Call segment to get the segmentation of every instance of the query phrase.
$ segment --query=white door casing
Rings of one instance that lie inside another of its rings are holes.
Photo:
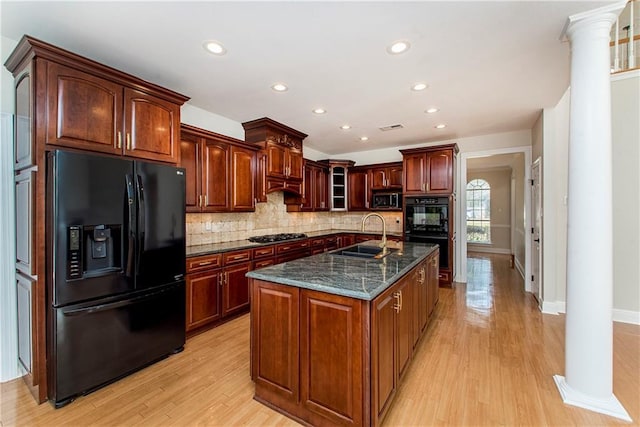
[[[532,237],[531,242],[531,291],[541,307],[543,299],[542,272],[542,232],[542,214],[541,179],[540,173],[542,160],[539,156],[534,162],[531,167],[531,194],[532,222],[531,233]]]

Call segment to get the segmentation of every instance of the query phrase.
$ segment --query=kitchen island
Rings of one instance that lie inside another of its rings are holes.
[[[417,344],[428,325],[438,298],[438,245],[404,242],[389,244],[389,253],[375,259],[370,252],[378,252],[378,240],[335,251],[321,254],[249,272],[251,295],[251,375],[255,385],[255,399],[304,424],[315,425],[379,425],[388,411]]]

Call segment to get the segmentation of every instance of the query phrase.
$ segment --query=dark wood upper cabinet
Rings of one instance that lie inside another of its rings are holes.
[[[261,149],[258,155],[257,182],[258,192],[256,196],[258,201],[265,202],[267,193],[278,191],[284,191],[302,197],[303,165],[303,157],[302,142],[307,135],[268,118],[262,118],[253,121],[242,123],[245,130],[245,141],[256,145]]]
[[[287,211],[291,212],[306,211],[329,211],[329,205],[328,187],[329,179],[329,169],[326,164],[315,162],[304,158],[303,175],[304,173],[302,197],[291,194],[285,195],[285,202],[287,205]]]
[[[255,210],[255,186],[254,182],[256,155],[257,147],[236,139],[184,124],[182,126],[180,149],[181,160],[179,166],[184,167],[186,171],[186,212],[210,212],[251,211]]]
[[[403,187],[405,195],[415,195],[419,194],[436,195],[448,195],[454,193],[455,189],[454,185],[456,157],[458,150],[457,144],[444,145],[404,150],[400,150],[403,155],[404,183]]]
[[[404,155],[404,187],[403,185],[404,194],[418,193],[422,193],[426,192],[426,155],[423,153],[418,153],[416,154],[408,154]]]
[[[368,184],[369,170],[365,167],[354,167],[348,169],[348,180],[347,178],[348,186],[347,190],[348,204],[348,211],[360,211],[369,209],[370,192],[369,183]]]
[[[137,90],[125,88],[124,93],[125,140],[123,147],[125,155],[139,158],[173,163],[177,163],[179,159],[179,150],[178,146],[180,117],[180,106]]]
[[[90,72],[81,71],[73,67],[52,62],[47,65],[47,108],[48,114],[46,143],[48,144],[171,163],[177,163],[179,154],[178,144],[181,103],[159,97],[139,89],[132,89],[112,80],[98,76]]]
[[[233,179],[231,185],[231,207],[233,211],[251,211],[255,210],[255,160],[256,154],[255,150],[234,145],[231,148],[231,175]]]
[[[453,164],[454,158],[452,150],[440,150],[427,153],[426,161],[427,165],[427,179],[428,187],[427,189],[429,193],[435,193],[450,194],[454,192],[453,183]]]
[[[370,168],[371,184],[371,189],[373,190],[402,189],[402,163],[392,163],[388,164],[380,164]]]
[[[201,157],[201,146],[199,138],[197,136],[182,132],[180,146],[180,167],[185,168],[186,182],[186,190],[185,199],[187,212],[200,212],[200,198],[202,194],[201,186],[202,180],[200,179],[202,166]]]
[[[47,98],[48,110],[48,123],[47,144],[59,145],[114,154],[122,154],[123,122],[122,112],[124,91],[121,85],[94,75],[55,63],[50,63],[47,68],[48,74]]]
[[[229,208],[229,180],[230,146],[224,142],[213,139],[205,138],[202,145],[203,151],[203,169],[202,167],[203,198],[202,203],[203,211],[227,211]]]

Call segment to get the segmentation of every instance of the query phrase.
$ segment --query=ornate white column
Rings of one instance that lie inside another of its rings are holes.
[[[569,17],[564,33],[571,43],[571,88],[569,160],[566,323],[565,340],[565,364],[566,378],[556,374],[554,378],[565,403],[581,407],[630,421],[630,417],[612,392],[613,376],[612,359],[613,337],[612,310],[613,288],[612,158],[610,56],[609,44],[611,27],[626,4],[622,2]]]

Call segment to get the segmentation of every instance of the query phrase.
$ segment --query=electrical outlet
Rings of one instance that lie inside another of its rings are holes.
[[[212,227],[212,225],[211,221],[206,221],[205,224],[205,230],[210,231],[211,231]]]

